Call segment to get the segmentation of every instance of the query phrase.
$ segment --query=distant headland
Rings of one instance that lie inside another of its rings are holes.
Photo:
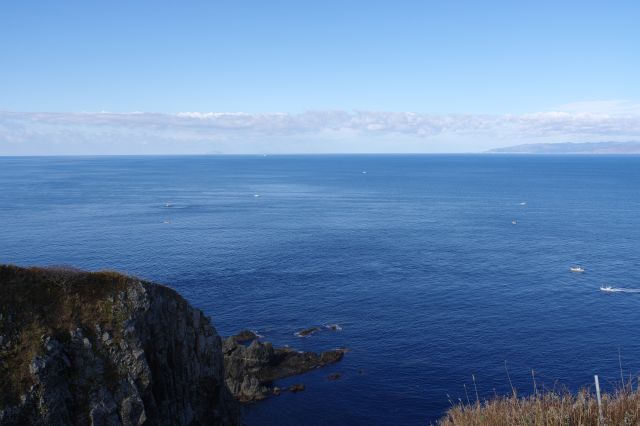
[[[565,142],[567,143],[544,143],[524,144],[492,149],[486,152],[490,153],[539,154],[640,154],[640,142],[630,141],[628,142],[599,142],[577,143]]]

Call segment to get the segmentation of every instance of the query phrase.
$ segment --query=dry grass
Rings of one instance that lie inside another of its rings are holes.
[[[576,394],[565,392],[547,392],[535,394],[527,397],[518,397],[515,393],[511,396],[497,397],[490,400],[473,404],[453,406],[437,424],[444,426],[501,426],[524,425],[528,426],[541,425],[582,425],[587,426],[640,425],[640,393],[629,384],[612,394],[602,394],[603,419],[599,420],[598,404],[595,394],[584,388]]]

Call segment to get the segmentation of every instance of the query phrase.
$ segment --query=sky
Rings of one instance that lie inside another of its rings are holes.
[[[43,1],[0,1],[0,155],[282,153],[345,152],[479,152],[496,147],[525,143],[640,140],[640,1],[587,1],[374,1],[241,1]]]

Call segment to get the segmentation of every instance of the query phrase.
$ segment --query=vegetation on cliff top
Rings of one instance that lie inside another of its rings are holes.
[[[486,401],[454,406],[446,414],[437,424],[441,426],[502,426],[523,425],[532,426],[565,425],[597,426],[612,425],[640,425],[640,392],[637,386],[634,390],[632,384],[628,384],[611,394],[602,394],[602,419],[599,418],[599,411],[596,396],[588,389],[583,389],[576,393],[550,391],[536,394],[526,397],[518,397],[516,393],[508,396],[494,398]]]
[[[8,265],[0,265],[0,376],[3,382],[0,388],[0,407],[13,403],[31,385],[32,376],[29,372],[29,366],[33,359],[43,352],[43,336],[52,336],[61,341],[69,340],[69,331],[79,327],[89,332],[95,331],[97,325],[102,332],[108,332],[115,341],[121,338],[122,322],[126,316],[122,310],[122,304],[114,303],[126,288],[129,278],[121,274],[113,272],[85,272],[66,267],[43,268],[24,268]]]

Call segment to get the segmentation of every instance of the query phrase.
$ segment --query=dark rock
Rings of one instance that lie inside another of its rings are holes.
[[[319,327],[312,327],[310,328],[304,329],[299,331],[295,333],[298,337],[306,337],[311,335],[321,330]]]
[[[288,389],[290,392],[295,393],[300,392],[305,390],[305,385],[303,384],[293,384],[295,385],[291,385]]]
[[[342,377],[342,373],[333,373],[327,376],[328,381],[329,380],[334,381],[340,379]]]
[[[275,348],[269,343],[263,343],[255,340],[248,346],[244,346],[231,337],[225,340],[223,347],[223,351],[225,363],[225,379],[227,386],[233,395],[241,402],[247,402],[262,399],[272,393],[268,386],[276,380],[287,377],[300,374],[341,360],[347,350],[341,349],[332,350],[320,353],[310,352],[299,352],[289,348]]]
[[[276,349],[274,354],[273,363],[265,367],[261,372],[260,376],[263,381],[268,382],[282,378],[300,374],[311,370],[317,368],[340,361],[343,358],[345,351],[341,349],[332,350],[320,353],[310,352],[298,352],[288,348]]]
[[[242,330],[242,331],[231,337],[236,340],[236,342],[242,343],[247,342],[258,339],[259,336],[254,332],[249,330]]]

